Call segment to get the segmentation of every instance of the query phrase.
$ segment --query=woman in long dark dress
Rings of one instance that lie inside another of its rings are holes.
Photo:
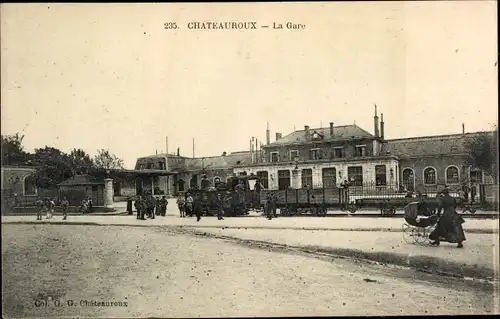
[[[440,200],[439,212],[443,211],[442,215],[439,220],[434,231],[430,234],[429,238],[434,241],[430,244],[438,247],[441,241],[446,241],[450,243],[457,243],[459,248],[463,247],[463,243],[466,239],[462,226],[465,221],[456,211],[456,202],[454,198],[449,195],[448,188],[442,191],[442,196]]]

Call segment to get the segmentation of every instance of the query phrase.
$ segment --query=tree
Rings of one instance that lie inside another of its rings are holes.
[[[1,150],[2,154],[1,161],[2,165],[31,165],[31,161],[30,154],[24,151],[22,143],[23,143],[24,135],[20,135],[18,132],[14,135],[1,135]]]
[[[97,154],[94,158],[94,166],[98,169],[123,169],[124,164],[123,160],[115,155],[110,153],[109,150],[101,149],[100,151],[99,149]]]
[[[44,149],[35,149],[35,153],[33,156],[33,163],[38,167],[34,177],[36,186],[43,188],[53,188],[57,186],[57,184],[65,180],[73,175],[72,162],[71,157],[58,149],[46,146]]]
[[[93,160],[92,159],[84,150],[80,149],[73,149],[69,155],[71,162],[71,167],[74,174],[89,174],[92,170],[94,166]]]
[[[496,183],[498,180],[498,128],[497,126],[493,132],[482,132],[475,136],[465,141],[465,145],[468,157],[467,159],[467,163],[472,166],[480,169],[494,178]]]

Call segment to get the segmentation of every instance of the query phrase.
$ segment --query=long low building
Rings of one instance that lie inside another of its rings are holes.
[[[477,137],[481,134],[493,134],[493,132],[480,132],[443,135],[394,139],[385,139],[385,125],[382,114],[380,123],[375,109],[374,135],[354,124],[339,126],[330,123],[328,127],[312,128],[306,125],[303,130],[297,130],[283,137],[281,133],[276,133],[276,140],[271,143],[269,126],[266,131],[266,142],[258,149],[253,142],[249,151],[230,153],[212,157],[192,158],[169,154],[159,154],[138,158],[135,170],[166,170],[176,173],[166,178],[164,189],[168,194],[175,194],[190,187],[200,186],[201,177],[205,175],[215,183],[226,179],[234,174],[253,174],[259,176],[265,188],[272,189],[300,188],[307,186],[314,188],[325,187],[338,187],[346,179],[354,187],[372,188],[376,190],[405,190],[427,192],[435,192],[446,185],[458,188],[463,183],[472,184],[493,183],[493,179],[482,171],[468,164],[467,157],[466,141]]]

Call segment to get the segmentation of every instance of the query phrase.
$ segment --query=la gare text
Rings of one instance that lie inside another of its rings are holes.
[[[236,22],[227,22],[195,21],[187,23],[187,29],[194,30],[250,30],[265,29],[288,30],[302,30],[306,28],[305,24],[296,23],[292,22],[286,22],[282,23],[274,22],[270,24],[260,24],[256,21]],[[164,29],[180,29],[176,22],[164,22]]]

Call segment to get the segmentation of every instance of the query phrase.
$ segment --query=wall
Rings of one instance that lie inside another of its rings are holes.
[[[460,187],[460,183],[469,182],[469,172],[470,166],[466,162],[466,157],[459,155],[447,156],[443,155],[441,156],[431,156],[415,158],[406,158],[400,159],[399,170],[400,178],[402,178],[404,169],[409,168],[413,169],[415,178],[415,187],[417,191],[425,192],[434,191],[443,188],[445,184],[452,188],[456,188]],[[423,173],[425,168],[433,166],[436,170],[436,185],[424,185],[423,180]],[[457,166],[459,173],[459,183],[451,183],[446,180],[446,169],[451,166]],[[487,182],[492,178],[483,174],[483,182]]]
[[[290,151],[297,150],[299,151],[299,162],[304,161],[310,161],[309,154],[311,149],[320,149],[321,159],[335,159],[334,150],[335,147],[343,147],[344,153],[343,158],[354,158],[356,154],[356,145],[366,145],[365,152],[365,156],[372,156],[377,155],[377,151],[379,147],[378,143],[374,154],[374,147],[373,138],[369,139],[360,139],[344,141],[320,142],[313,144],[292,145],[280,146],[266,146],[264,151],[265,153],[264,157],[266,162],[270,162],[272,152],[278,152],[280,160],[280,162],[291,162],[290,157]]]
[[[267,165],[243,167],[234,168],[234,172],[238,174],[245,172],[249,175],[253,173],[256,175],[260,171],[268,171],[268,177],[269,189],[278,189],[278,170],[290,170],[291,181],[291,185],[296,188],[301,188],[301,171],[304,169],[312,169],[313,187],[322,187],[323,183],[322,179],[323,175],[322,168],[336,168],[336,177],[337,187],[342,181],[347,178],[348,167],[353,166],[361,166],[363,173],[363,184],[375,184],[375,165],[386,165],[386,174],[388,187],[393,187],[398,183],[397,170],[398,160],[391,158],[383,158],[377,159],[372,158],[368,160],[364,159],[323,163],[300,163],[298,166],[300,173],[297,175],[293,175],[292,172],[295,168],[295,164],[289,163],[285,163],[277,165]],[[390,170],[393,169],[393,179],[391,184]]]

